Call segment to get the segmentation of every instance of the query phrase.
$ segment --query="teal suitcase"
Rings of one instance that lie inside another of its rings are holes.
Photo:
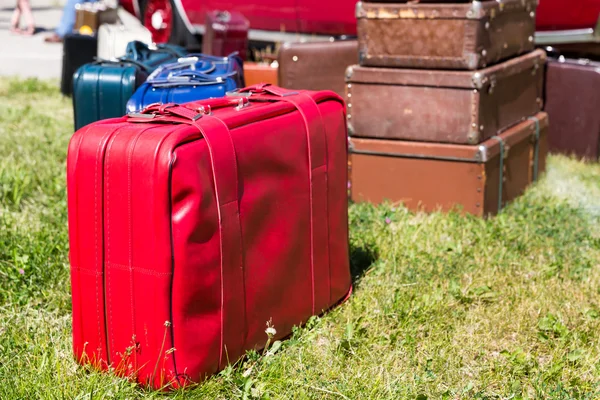
[[[98,61],[83,65],[73,74],[73,96],[74,126],[75,130],[98,120],[119,117],[126,114],[126,105],[129,99],[138,87],[145,82],[149,74],[160,65],[177,61],[177,59],[186,55],[186,51],[180,46],[160,45],[155,49],[151,49],[143,43],[135,41],[128,44],[126,57],[116,61]]]

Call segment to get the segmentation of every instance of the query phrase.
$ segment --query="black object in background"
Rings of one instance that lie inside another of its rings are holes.
[[[61,92],[68,97],[72,94],[73,80],[73,74],[78,68],[87,63],[93,62],[97,54],[97,45],[98,43],[97,36],[85,35],[75,33],[65,35],[63,42],[63,55],[62,64],[61,87]]]

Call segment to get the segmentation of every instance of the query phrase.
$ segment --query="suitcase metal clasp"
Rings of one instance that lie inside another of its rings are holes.
[[[210,104],[205,106],[201,106],[196,109],[196,111],[202,114],[207,115],[212,115],[212,112]]]
[[[234,109],[237,111],[239,111],[243,109],[244,108],[249,107],[251,103],[250,102],[248,99],[248,97],[242,97],[238,100],[238,104]]]
[[[156,117],[156,115],[155,113],[147,114],[136,112],[131,112],[126,115],[130,118],[135,118],[152,119]]]
[[[240,92],[240,89],[236,89],[231,91],[226,92],[226,96],[231,97],[249,97],[253,94],[250,92]]]

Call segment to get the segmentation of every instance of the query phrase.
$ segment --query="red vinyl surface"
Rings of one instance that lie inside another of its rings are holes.
[[[204,1],[188,0],[181,0],[181,9],[192,25],[204,25],[207,12],[215,10],[236,11],[241,13],[249,20],[251,29],[256,29],[277,32],[293,32],[339,35],[356,35],[355,0],[331,0],[326,2],[315,0],[257,0],[253,1],[241,0],[208,0]],[[541,31],[564,30],[588,28],[594,28],[600,14],[600,0],[539,0],[536,19],[536,30]],[[135,13],[132,0],[121,0],[121,5],[131,12]],[[165,2],[165,7],[169,0],[152,0]]]
[[[290,334],[293,327],[339,303],[350,291],[347,209],[347,137],[343,101],[332,92],[289,92],[276,87],[256,85],[249,101],[242,97],[208,100],[183,106],[152,106],[145,112],[157,114],[153,119],[127,117],[94,123],[76,132],[70,143],[68,159],[68,189],[73,305],[73,335],[75,356],[83,363],[93,362],[101,369],[110,364],[122,375],[135,374],[138,381],[159,388],[167,384],[178,386],[201,380],[239,358],[247,350],[265,347],[267,320],[272,322],[280,339]],[[211,105],[212,114],[194,120],[200,107]],[[234,108],[241,101],[246,107]]]
[[[594,28],[600,14],[600,0],[540,0],[537,10],[536,23],[536,29],[540,31],[563,30],[589,28]]]

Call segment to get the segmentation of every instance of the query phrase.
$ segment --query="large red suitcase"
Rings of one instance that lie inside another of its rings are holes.
[[[70,143],[68,157],[68,193],[74,353],[80,362],[113,369],[154,387],[177,386],[202,379],[237,360],[247,349],[260,349],[267,343],[266,324],[269,320],[276,330],[275,340],[284,337],[310,317],[328,309],[350,293],[347,211],[347,134],[343,99],[332,92],[291,92],[269,85],[257,85],[241,90],[238,96],[207,100],[185,105],[154,105],[135,115],[93,123],[75,133]]]

